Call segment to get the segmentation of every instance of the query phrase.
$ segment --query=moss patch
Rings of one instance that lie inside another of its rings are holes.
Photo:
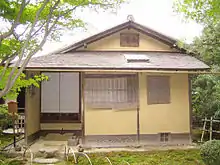
[[[163,151],[143,152],[118,152],[102,153],[88,154],[91,159],[91,160],[94,165],[101,165],[99,164],[105,165],[109,165],[109,164],[105,158],[106,156],[111,160],[112,164],[127,164],[122,162],[126,161],[133,165],[190,165],[204,165],[201,159],[199,152],[199,150],[170,150],[168,151]],[[84,165],[88,164],[88,160],[85,159],[87,158],[80,157],[79,161],[79,165]]]
[[[0,149],[1,149],[5,146],[13,142],[13,135],[8,135],[2,134],[0,131]]]
[[[141,152],[116,152],[102,153],[98,153],[88,154],[92,161],[93,165],[109,165],[109,164],[105,158],[106,157],[108,157],[111,161],[113,165],[125,165],[127,164],[123,161],[126,161],[132,165],[204,165],[204,164],[201,159],[199,151],[194,149],[192,150],[175,150],[161,151]],[[79,160],[79,164],[77,165],[89,165],[88,161],[85,157],[80,157]],[[71,162],[61,162],[57,164],[55,165],[69,165],[74,164]],[[17,164],[15,165],[19,165],[21,164]],[[39,164],[35,164],[33,165],[37,165]]]

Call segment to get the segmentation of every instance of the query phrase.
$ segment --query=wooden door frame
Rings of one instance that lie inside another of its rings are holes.
[[[82,109],[81,96],[81,72],[68,71],[64,71],[60,70],[62,71],[40,71],[40,74],[45,73],[58,73],[59,75],[59,82],[60,80],[60,73],[78,73],[79,75],[79,113],[72,113],[78,116],[78,120],[51,120],[52,121],[46,120],[42,120],[42,117],[43,113],[41,113],[41,103],[42,99],[41,101],[42,93],[42,84],[40,84],[40,115],[39,113],[40,117],[40,123],[77,123],[81,122],[81,113]],[[55,116],[59,114],[62,114],[60,113],[49,113]],[[59,87],[60,89],[60,84]],[[68,113],[63,113],[66,114]],[[60,107],[59,108],[60,110]]]

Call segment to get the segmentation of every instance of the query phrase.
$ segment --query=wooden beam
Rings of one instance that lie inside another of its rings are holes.
[[[32,68],[28,68],[25,70],[32,71],[40,71],[57,72],[90,72],[103,72],[120,73],[160,73],[175,74],[179,73],[186,74],[209,74],[220,75],[220,72],[201,71],[197,71],[177,70],[140,70],[134,69],[130,70],[116,69],[112,70],[112,69],[79,69],[59,69],[53,68],[55,69],[41,68],[35,68],[37,69]]]

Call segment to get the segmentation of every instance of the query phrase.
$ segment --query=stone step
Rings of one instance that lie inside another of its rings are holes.
[[[50,158],[60,158],[64,155],[60,153],[64,152],[64,147],[43,147],[39,149],[38,152],[35,153],[35,154],[36,157],[47,158],[45,159]]]
[[[45,164],[49,165],[50,163],[50,165],[55,164],[61,161],[62,160],[60,160],[56,158],[45,158],[37,157],[39,158],[34,158],[33,162],[36,163],[41,164]]]
[[[67,141],[67,140],[72,138],[73,136],[73,134],[71,133],[60,134],[56,133],[50,133],[48,134],[44,137],[40,137],[44,140],[49,141]]]

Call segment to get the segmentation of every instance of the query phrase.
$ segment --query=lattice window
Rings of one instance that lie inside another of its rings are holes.
[[[170,133],[160,133],[160,142],[168,142],[170,138]]]
[[[170,77],[168,76],[148,76],[147,79],[147,92],[148,104],[169,104],[170,102]]]
[[[138,89],[137,84],[137,79],[135,75],[128,75],[130,76],[122,75],[88,75],[86,76],[85,85],[85,100],[87,105],[93,108],[128,108],[133,106],[137,107],[138,98],[137,94]]]
[[[121,33],[120,36],[120,46],[123,47],[139,47],[139,34],[137,33]]]

